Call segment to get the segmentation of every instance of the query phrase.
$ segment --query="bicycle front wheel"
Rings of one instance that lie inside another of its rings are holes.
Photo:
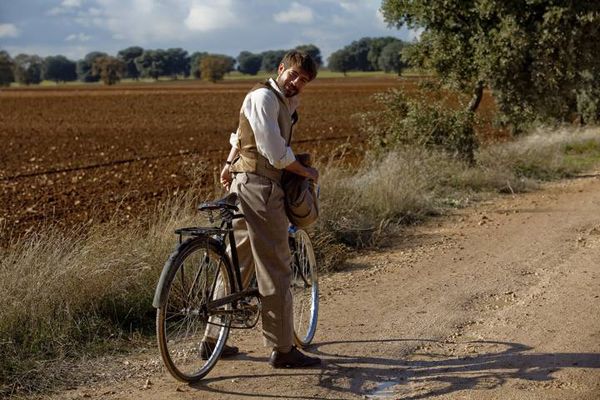
[[[189,239],[181,244],[170,257],[165,266],[170,272],[164,284],[167,292],[166,302],[157,310],[157,337],[162,359],[169,372],[177,379],[184,382],[195,382],[205,376],[216,364],[228,337],[231,320],[231,303],[214,309],[208,307],[210,302],[231,294],[233,283],[233,279],[228,261],[225,255],[211,239],[203,237]]]
[[[296,345],[300,347],[307,347],[312,341],[316,331],[318,317],[319,301],[319,294],[318,277],[316,261],[311,241],[307,233],[301,229],[297,229],[290,239],[290,245],[292,252],[292,274],[291,289],[293,300],[294,322],[294,333]]]

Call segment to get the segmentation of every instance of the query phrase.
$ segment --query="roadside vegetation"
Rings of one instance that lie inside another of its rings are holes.
[[[423,28],[421,41],[404,52],[397,43],[379,43],[380,56],[370,58],[364,42],[357,41],[340,53],[340,73],[346,73],[344,63],[357,58],[343,53],[355,49],[368,64],[381,61],[384,47],[405,57],[409,65],[424,68],[440,78],[433,90],[455,90],[460,101],[450,108],[440,93],[440,101],[422,100],[433,98],[391,91],[378,96],[379,111],[362,116],[371,145],[361,164],[350,167],[331,162],[322,166],[321,190],[322,216],[312,232],[321,267],[326,272],[343,268],[345,255],[357,248],[378,245],[383,235],[404,224],[414,223],[456,207],[462,207],[489,195],[512,194],[533,189],[542,181],[575,176],[600,164],[600,128],[592,125],[600,120],[600,99],[597,85],[600,71],[597,6],[585,1],[580,5],[550,6],[540,2],[512,9],[500,1],[483,2],[478,6],[449,4],[432,8],[426,1],[403,2],[384,0],[381,8],[388,24]],[[193,211],[196,203],[219,192],[216,188],[209,194],[190,193],[173,197],[155,210],[153,217],[124,226],[114,223],[75,228],[70,232],[42,229],[0,251],[0,394],[48,389],[66,377],[56,365],[65,360],[127,349],[131,343],[153,332],[154,312],[151,305],[153,290],[164,262],[177,241],[172,230],[178,226],[203,223]],[[478,107],[485,88],[491,91],[498,106],[496,123],[513,134],[507,141],[482,143],[478,139]],[[153,78],[154,53],[128,49],[135,65],[147,65],[147,75]],[[256,54],[243,54],[255,69],[258,64]],[[132,64],[123,60],[120,69],[130,68]],[[575,115],[580,127],[569,124]],[[271,58],[279,61],[281,54],[270,54]],[[115,60],[103,58],[107,65]]]
[[[2,250],[0,261],[0,300],[4,306],[0,310],[0,371],[1,393],[6,394],[16,390],[43,390],[65,379],[61,370],[51,366],[49,362],[124,350],[144,336],[153,334],[154,311],[151,305],[154,288],[164,262],[176,243],[175,227],[202,223],[195,209],[196,203],[209,196],[188,194],[173,197],[156,209],[151,219],[137,222],[124,227],[115,223],[79,228],[67,233],[49,228]],[[562,128],[551,131],[541,128],[534,133],[509,142],[483,146],[476,152],[476,165],[472,166],[444,151],[400,144],[383,152],[371,152],[358,167],[329,166],[322,169],[322,215],[312,233],[322,268],[330,272],[344,267],[343,259],[355,248],[377,245],[382,236],[402,224],[417,222],[455,207],[462,207],[492,193],[515,193],[535,188],[539,181],[575,176],[600,162],[600,128],[579,129]]]

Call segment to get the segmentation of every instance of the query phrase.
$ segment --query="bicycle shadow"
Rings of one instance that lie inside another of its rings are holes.
[[[552,374],[566,368],[600,368],[600,353],[532,353],[533,348],[524,344],[494,341],[477,341],[454,343],[425,339],[387,339],[381,340],[334,341],[314,344],[307,352],[323,358],[324,364],[318,369],[293,370],[288,373],[246,374],[229,375],[206,379],[191,387],[208,392],[245,397],[270,398],[313,399],[313,396],[250,392],[242,390],[216,388],[210,385],[230,380],[254,380],[258,382],[269,378],[280,379],[313,376],[317,378],[317,386],[330,392],[328,398],[336,392],[345,399],[350,395],[361,395],[367,398],[398,398],[415,400],[470,389],[493,389],[501,386],[511,379],[533,382],[553,382]],[[435,345],[441,348],[452,346],[472,346],[478,348],[477,354],[457,357],[431,351],[421,352],[412,350],[397,357],[352,355],[353,352],[361,353],[370,345],[380,349],[387,344],[398,344],[403,342],[408,344]],[[266,363],[266,358],[245,355],[233,362],[244,360],[254,362]],[[344,351],[335,351],[336,346],[343,346]],[[492,349],[481,351],[485,347]]]

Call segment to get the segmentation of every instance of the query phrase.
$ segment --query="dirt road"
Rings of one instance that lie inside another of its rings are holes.
[[[177,383],[162,370],[153,348],[103,369],[103,377],[131,375],[128,379],[106,380],[61,393],[54,398],[161,399],[416,399],[429,398],[452,399],[600,399],[600,177],[592,175],[549,185],[539,192],[499,198],[407,230],[396,238],[388,248],[353,259],[349,270],[322,279],[321,319],[314,346],[308,351],[323,358],[324,367],[310,370],[272,370],[267,363],[268,351],[262,347],[258,331],[234,335],[231,340],[245,353],[235,359],[221,361],[202,383],[192,386]]]

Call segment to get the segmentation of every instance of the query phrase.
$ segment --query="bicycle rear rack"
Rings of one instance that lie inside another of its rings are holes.
[[[175,234],[179,235],[179,243],[181,243],[184,237],[190,236],[195,237],[208,237],[219,238],[221,241],[225,235],[229,234],[230,229],[226,229],[214,227],[183,227],[175,230]]]

